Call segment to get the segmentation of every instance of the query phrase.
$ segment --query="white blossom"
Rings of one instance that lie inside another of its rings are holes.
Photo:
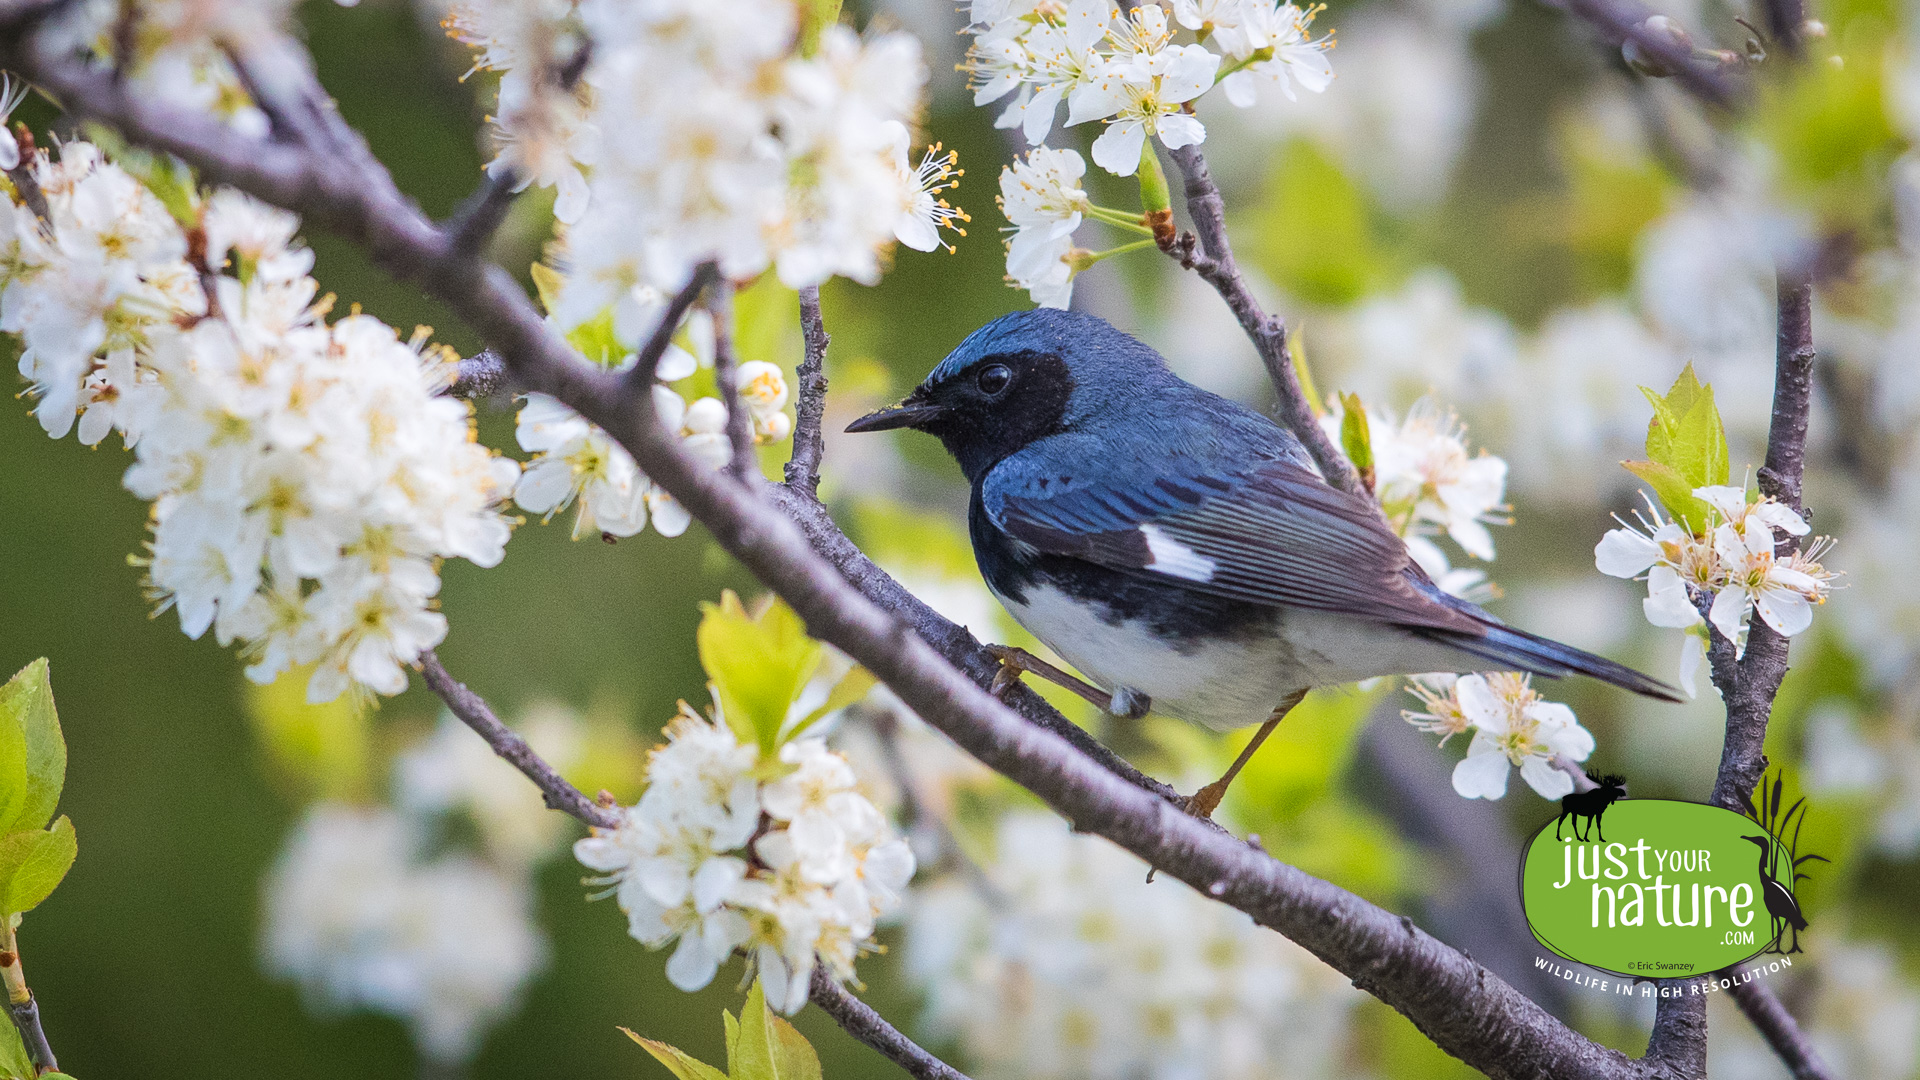
[[[1345,1076],[1344,1046],[1353,1009],[1363,996],[1336,973],[1284,938],[1258,928],[1247,916],[1167,879],[1147,883],[1147,865],[1100,838],[1075,834],[1053,815],[1017,811],[1001,819],[986,876],[993,894],[957,875],[915,894],[906,929],[906,968],[927,998],[926,1024],[937,1035],[955,1040],[986,1080],[1143,1077],[1159,1079]]]
[[[667,730],[669,742],[650,755],[647,791],[615,829],[600,829],[574,846],[577,859],[607,876],[635,938],[655,949],[679,940],[666,972],[676,986],[689,991],[705,987],[735,950],[745,950],[760,974],[770,1006],[790,1014],[804,1004],[816,961],[839,979],[851,979],[855,958],[868,947],[876,919],[897,905],[914,868],[912,854],[857,786],[850,765],[815,736],[791,741],[779,749],[779,769],[769,769],[755,746],[739,743],[726,725],[702,718],[685,706]],[[760,832],[763,811],[773,827]]]
[[[1326,53],[1333,47],[1333,35],[1311,38],[1310,27],[1321,6],[1302,9],[1295,4],[1268,0],[1242,0],[1244,15],[1238,24],[1218,37],[1228,59],[1245,65],[1222,78],[1221,87],[1231,103],[1244,109],[1255,104],[1260,83],[1274,84],[1291,100],[1297,100],[1294,85],[1313,93],[1323,93],[1335,77]]]
[[[1073,269],[1066,258],[1073,249],[1072,235],[1092,205],[1079,183],[1086,170],[1085,162],[1074,150],[1036,147],[1001,171],[999,205],[1016,230],[1007,248],[1007,277],[1019,287],[1029,290],[1036,304],[1064,309],[1070,301]]]
[[[217,190],[192,210],[206,239],[204,268],[188,264],[186,233],[154,194],[86,142],[71,142],[31,163],[48,204],[49,229],[41,234],[25,208],[6,203],[0,229],[12,229],[0,308],[0,329],[18,333],[36,415],[49,434],[59,438],[79,423],[81,441],[94,445],[117,428],[135,455],[125,486],[154,505],[146,585],[160,609],[175,608],[184,633],[242,644],[251,678],[267,682],[291,664],[314,664],[308,695],[323,701],[351,688],[392,695],[406,688],[406,667],[445,637],[445,620],[434,608],[440,559],[458,557],[489,567],[501,560],[511,527],[499,511],[520,470],[474,441],[469,406],[441,394],[454,372],[447,354],[361,314],[328,325],[311,276],[312,253],[293,244],[298,219],[229,190]]]
[[[1510,767],[1519,767],[1523,778],[1543,799],[1556,800],[1573,791],[1573,779],[1553,763],[1557,756],[1576,762],[1587,760],[1595,748],[1594,740],[1566,705],[1543,700],[1532,688],[1527,674],[1497,673],[1464,675],[1448,684],[1441,680],[1415,684],[1413,691],[1428,709],[1426,713],[1407,712],[1402,715],[1424,730],[1442,734],[1444,739],[1471,727],[1474,733],[1465,758],[1456,765],[1451,779],[1456,792],[1466,798],[1500,799],[1506,794]]]
[[[514,1012],[523,989],[547,963],[548,943],[532,921],[533,893],[527,879],[461,854],[425,860],[418,823],[386,809],[370,810],[323,802],[313,807],[293,833],[264,885],[263,963],[272,975],[298,981],[318,1007],[363,1007],[407,1020],[424,1055],[440,1063],[456,1064],[472,1058],[487,1027]]]
[[[1422,399],[1396,424],[1389,415],[1369,407],[1367,420],[1375,473],[1374,489],[1384,509],[1403,536],[1414,537],[1427,530],[1443,531],[1473,557],[1490,561],[1496,553],[1487,522],[1504,523],[1506,519],[1495,512],[1503,509],[1507,465],[1503,459],[1483,452],[1469,456],[1463,430],[1455,418],[1442,412],[1430,399]],[[1332,411],[1321,419],[1331,438],[1339,440],[1343,415]]]

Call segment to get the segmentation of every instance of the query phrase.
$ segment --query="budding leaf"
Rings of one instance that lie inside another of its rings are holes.
[[[0,1024],[0,1077],[4,1080],[35,1080],[36,1071],[15,1026],[11,1022]],[[64,1074],[49,1073],[48,1077],[57,1077]]]
[[[802,56],[812,56],[817,50],[820,38],[826,27],[837,24],[843,0],[803,0],[800,4],[801,16],[799,51]]]
[[[64,784],[66,750],[52,694],[48,661],[42,657],[18,672],[0,691],[0,725],[18,729],[24,765],[20,801],[10,819],[0,820],[0,829],[42,829],[51,820]]]
[[[46,899],[66,875],[77,855],[77,841],[71,821],[63,815],[47,830],[35,829],[14,833],[0,839],[0,881],[5,881],[4,901],[0,901],[0,917],[29,911]]]
[[[1357,394],[1341,394],[1343,412],[1341,432],[1343,450],[1364,481],[1368,489],[1372,491],[1375,465],[1370,439],[1370,427],[1363,403]]]
[[[622,1031],[646,1050],[679,1080],[728,1080],[727,1076],[719,1070],[696,1059],[676,1048],[658,1041],[647,1039],[623,1027]]]
[[[1150,219],[1156,214],[1171,210],[1171,197],[1167,179],[1154,147],[1153,140],[1143,140],[1140,164],[1137,171],[1143,215]]]
[[[788,1021],[776,1015],[770,1017],[774,1035],[774,1058],[779,1080],[823,1080],[822,1070],[817,1054],[806,1038]]]
[[[833,688],[825,702],[794,724],[787,734],[788,739],[798,738],[801,734],[819,720],[864,698],[878,682],[877,678],[864,668],[854,667]]]
[[[1730,472],[1729,455],[1723,425],[1715,404],[1712,388],[1700,383],[1688,364],[1664,398],[1645,386],[1640,389],[1654,409],[1647,438],[1647,450],[1650,461],[1669,466],[1694,487],[1726,483]]]
[[[1691,494],[1695,486],[1671,466],[1657,462],[1622,462],[1623,466],[1650,486],[1670,515],[1696,534],[1706,526],[1710,510],[1706,503]]]
[[[757,743],[764,757],[772,757],[790,708],[819,666],[824,648],[807,636],[803,622],[785,603],[774,598],[758,616],[749,613],[731,590],[724,593],[720,604],[703,604],[704,615],[696,633],[697,649],[726,722],[743,742]]]
[[[617,340],[613,308],[610,306],[601,310],[597,315],[575,327],[566,334],[566,340],[587,359],[604,367],[612,367],[624,359],[629,351]]]
[[[756,979],[742,1008],[737,1028],[729,1028],[733,1038],[729,1046],[729,1062],[732,1080],[791,1080],[779,1072],[775,1049],[776,1041],[771,1015],[765,1005],[763,988],[760,979]]]

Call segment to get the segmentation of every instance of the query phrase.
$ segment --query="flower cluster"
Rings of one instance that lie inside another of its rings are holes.
[[[729,279],[746,279],[773,265],[788,286],[813,285],[837,274],[871,284],[880,274],[882,254],[896,240],[924,251],[940,246],[939,230],[967,217],[938,196],[953,184],[953,155],[929,151],[917,165],[909,159],[909,126],[918,112],[926,75],[917,40],[901,32],[861,37],[843,26],[805,27],[792,0],[681,0],[638,6],[610,0],[523,2],[516,0],[474,0],[456,5],[446,24],[451,35],[481,50],[475,66],[503,71],[497,124],[502,152],[491,167],[559,188],[556,216],[573,226],[574,259],[585,275],[676,289],[701,261],[716,260]]]
[[[1651,504],[1637,527],[1625,524],[1605,534],[1595,549],[1596,567],[1610,576],[1647,580],[1649,593],[1642,609],[1652,625],[1690,630],[1682,648],[1681,678],[1691,694],[1704,648],[1703,628],[1708,625],[1741,650],[1754,613],[1784,637],[1796,635],[1811,625],[1813,605],[1825,603],[1834,574],[1817,561],[1830,545],[1824,538],[1784,556],[1776,554],[1780,537],[1804,537],[1811,529],[1793,509],[1765,495],[1751,501],[1743,488],[1716,485],[1697,488],[1691,493],[1710,511],[1698,532],[1690,531],[1686,522],[1665,520]],[[1703,620],[1699,604],[1712,600]]]
[[[1488,591],[1483,571],[1452,567],[1448,555],[1428,537],[1443,532],[1472,557],[1490,562],[1496,554],[1488,523],[1508,523],[1503,515],[1507,462],[1482,450],[1478,455],[1469,454],[1463,426],[1428,399],[1421,399],[1399,423],[1378,410],[1367,408],[1368,441],[1373,461],[1373,486],[1383,510],[1405,541],[1413,558],[1445,591],[1469,597]],[[1338,398],[1320,421],[1331,438],[1340,441],[1345,417]]]
[[[1506,794],[1510,767],[1518,766],[1523,778],[1542,797],[1553,801],[1573,792],[1573,778],[1554,763],[1556,756],[1581,763],[1596,749],[1594,739],[1566,705],[1542,700],[1523,673],[1491,673],[1460,676],[1445,674],[1419,676],[1409,684],[1409,691],[1420,701],[1423,711],[1403,710],[1403,717],[1424,732],[1440,734],[1442,746],[1451,736],[1473,730],[1467,756],[1455,766],[1451,780],[1461,797],[1497,800]]]
[[[293,664],[316,664],[308,696],[329,701],[351,686],[394,695],[406,685],[405,666],[444,638],[446,621],[434,608],[440,560],[457,556],[487,567],[501,560],[511,527],[498,509],[518,478],[518,466],[475,442],[468,404],[440,395],[454,373],[451,355],[360,314],[325,324],[330,298],[316,301],[311,252],[292,243],[298,219],[225,188],[204,197],[171,173],[155,170],[155,190],[84,142],[72,142],[55,159],[41,151],[32,166],[47,205],[47,222],[11,202],[0,208],[0,328],[21,335],[20,372],[31,382],[39,423],[55,438],[76,427],[89,445],[118,429],[137,455],[124,484],[153,505],[148,585],[161,609],[172,607],[191,638],[212,628],[220,643],[242,642],[254,680],[265,683]]]
[[[1173,0],[1172,11],[1156,2],[1139,4],[1123,14],[1110,0],[972,0],[968,63],[976,106],[1012,96],[995,123],[1000,128],[1020,127],[1035,150],[1002,171],[1000,204],[1016,231],[1008,252],[1008,279],[1044,306],[1066,307],[1073,275],[1093,260],[1073,247],[1071,233],[1094,208],[1078,185],[1086,165],[1076,152],[1044,147],[1063,101],[1068,107],[1067,126],[1101,120],[1106,127],[1090,148],[1095,163],[1117,176],[1134,176],[1154,136],[1171,150],[1205,141],[1205,127],[1192,113],[1192,102],[1219,83],[1236,106],[1253,105],[1260,82],[1275,84],[1293,98],[1295,85],[1320,93],[1333,79],[1327,56],[1332,37],[1311,38],[1309,28],[1318,10],[1270,0]],[[1195,42],[1175,44],[1181,28],[1194,32]],[[1127,227],[1126,214],[1112,222]]]
[[[1344,1075],[1342,1053],[1352,1009],[1362,996],[1335,972],[1283,937],[1258,928],[1248,916],[1170,880],[1147,883],[1147,865],[1102,839],[1075,834],[1056,817],[1030,812],[1009,813],[999,824],[996,862],[985,869],[986,886],[957,875],[915,894],[906,928],[907,969],[927,997],[927,1026],[962,1045],[980,1077],[1054,1079],[1127,1077],[1173,1080],[1204,1076],[1227,1080]]]
[[[691,524],[690,514],[639,469],[629,453],[605,432],[553,397],[530,393],[518,415],[516,438],[522,449],[533,455],[514,490],[515,501],[524,509],[547,517],[576,505],[573,536],[628,537],[642,531],[650,519],[661,536],[678,536]],[[695,309],[678,329],[687,347],[671,343],[658,364],[653,394],[658,423],[680,436],[687,451],[716,469],[732,460],[733,445],[726,431],[726,408],[718,397],[702,396],[690,403],[673,387],[714,366],[714,329],[710,312]],[[611,311],[610,338],[601,341],[602,359],[619,357],[612,370],[629,370],[642,335],[651,333],[668,304],[664,296],[649,286],[637,285],[615,296],[596,283],[576,276],[560,278],[549,321],[576,329],[593,321],[592,310]],[[747,361],[735,370],[738,398],[748,414],[757,443],[783,442],[792,432],[792,418],[784,411],[791,394],[780,366],[764,361]]]
[[[615,829],[600,829],[574,846],[577,859],[607,876],[635,938],[653,948],[680,941],[665,969],[673,984],[688,992],[706,986],[735,950],[744,950],[760,974],[770,1006],[791,1014],[806,1002],[816,961],[839,979],[852,978],[854,961],[867,946],[879,917],[896,907],[915,867],[912,853],[858,786],[849,762],[816,736],[789,740],[770,761],[752,743],[741,743],[725,724],[701,717],[684,705],[649,761],[646,792]]]
[[[317,1005],[333,1009],[360,1007],[407,1019],[424,1055],[446,1066],[470,1060],[488,1026],[511,1013],[522,989],[546,964],[549,947],[532,920],[534,900],[530,877],[463,854],[426,858],[427,836],[419,820],[385,808],[369,809],[322,801],[307,812],[264,885],[263,961],[271,974],[298,981]]]

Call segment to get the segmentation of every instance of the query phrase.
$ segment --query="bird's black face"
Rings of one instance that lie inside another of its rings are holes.
[[[909,428],[938,436],[971,481],[1002,459],[1038,439],[1060,431],[1074,382],[1064,361],[1049,352],[1017,351],[986,355],[938,381],[930,380],[914,390],[900,406],[875,412],[848,425],[849,433]]]
[[[1771,845],[1768,838],[1760,836],[1743,836],[1742,838],[1757,845],[1764,851],[1769,849]]]

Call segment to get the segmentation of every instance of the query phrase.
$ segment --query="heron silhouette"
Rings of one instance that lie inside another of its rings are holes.
[[[1772,920],[1773,937],[1771,944],[1772,951],[1781,952],[1779,942],[1789,926],[1793,931],[1791,948],[1783,951],[1793,953],[1802,951],[1798,943],[1798,932],[1808,925],[1792,892],[1771,875],[1770,866],[1774,852],[1774,844],[1770,837],[1763,836],[1742,836],[1745,840],[1755,843],[1760,849],[1758,866],[1759,886],[1765,906]]]

